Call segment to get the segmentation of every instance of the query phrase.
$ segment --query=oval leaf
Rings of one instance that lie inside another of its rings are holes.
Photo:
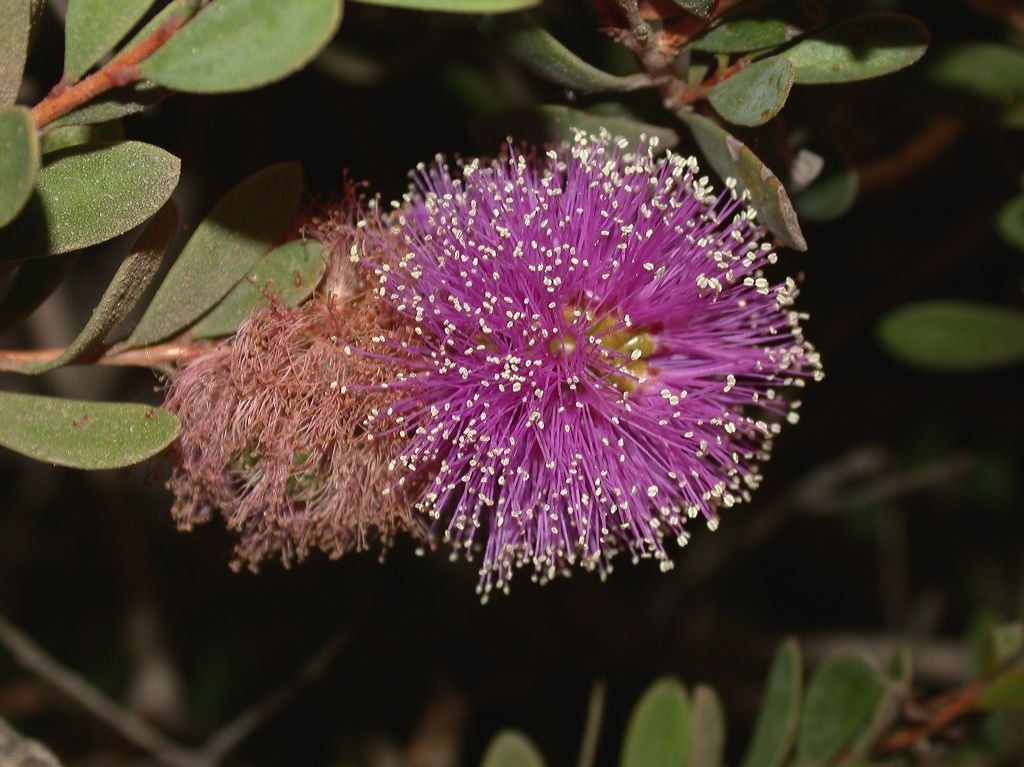
[[[694,690],[691,721],[691,739],[689,764],[695,767],[718,767],[722,764],[725,746],[726,726],[722,704],[718,696],[712,688],[699,684]]]
[[[68,252],[103,242],[128,231],[143,222],[160,209],[170,196],[178,181],[180,166],[179,159],[155,146],[131,141],[108,146],[68,150],[55,156],[39,173],[36,191],[19,217],[0,233],[0,258],[15,260]]]
[[[732,178],[736,180],[739,189],[750,192],[751,203],[763,224],[786,244],[798,250],[806,250],[807,246],[799,225],[794,208],[783,185],[765,164],[745,145],[711,120],[693,112],[684,112],[679,115],[690,128],[698,145],[714,170],[724,179]]]
[[[690,705],[685,688],[674,678],[664,678],[654,683],[642,696],[631,713],[625,735],[619,767],[686,767],[690,753],[691,725]]]
[[[213,338],[232,334],[257,306],[265,306],[267,302],[266,294],[272,294],[285,305],[296,306],[311,294],[325,271],[327,264],[322,243],[314,240],[288,242],[263,257],[246,277],[234,286],[222,300],[191,329],[194,338]]]
[[[341,20],[341,0],[217,0],[202,10],[141,66],[142,73],[154,82],[179,91],[205,93],[237,91],[255,88],[281,79],[296,71],[316,56],[336,32]]]
[[[848,20],[830,29],[803,40],[781,54],[794,65],[796,84],[824,84],[848,82],[869,79],[889,74],[912,65],[924,55],[930,39],[928,29],[914,18],[900,14],[874,13]]]
[[[501,45],[522,65],[540,77],[562,86],[586,92],[617,91],[628,91],[651,86],[651,80],[644,75],[621,77],[607,73],[593,66],[580,58],[560,42],[528,14],[509,14],[505,15],[485,17],[480,23],[482,31]]]
[[[755,126],[765,123],[781,111],[788,97],[794,81],[795,72],[792,64],[784,58],[777,56],[758,61],[712,87],[708,92],[708,100],[717,113],[731,123],[746,126]]]
[[[950,46],[942,51],[929,68],[929,78],[937,84],[993,103],[1002,110],[1024,104],[1024,51],[1014,47],[993,43],[974,42]]]
[[[806,25],[800,21],[773,16],[743,17],[723,22],[713,27],[689,45],[694,50],[716,53],[738,53],[761,50],[783,45],[806,31]]]
[[[884,317],[878,328],[880,342],[892,355],[914,366],[941,371],[970,371],[996,368],[1024,360],[1024,312],[971,302],[934,300],[902,307]]]
[[[146,108],[166,98],[172,92],[151,82],[141,82],[112,90],[56,119],[47,126],[48,130],[66,126],[89,125],[107,122],[140,112]]]
[[[0,0],[0,77],[0,107],[13,104],[18,94],[23,75],[32,21],[32,15],[29,0]]]
[[[0,109],[0,227],[4,227],[16,217],[31,196],[39,169],[40,151],[38,136],[30,111],[24,107],[15,106]]]
[[[364,4],[384,6],[406,9],[452,13],[486,14],[519,11],[535,7],[540,4],[540,0],[356,0]]]
[[[142,18],[155,0],[74,0],[68,4],[65,25],[65,54],[63,79],[67,83],[75,82],[106,53],[110,51]]]
[[[1024,194],[1012,199],[1001,208],[996,219],[996,228],[1002,238],[1010,245],[1019,250],[1024,251]]]
[[[537,145],[552,143],[571,142],[576,128],[597,135],[604,129],[614,136],[621,136],[634,145],[647,137],[657,138],[659,147],[670,148],[679,142],[678,134],[672,129],[645,123],[621,116],[596,114],[559,105],[539,105],[497,111],[473,119],[468,122],[468,128],[475,141],[486,151],[493,151],[510,136]]]
[[[177,221],[177,206],[170,200],[147,226],[126,259],[122,262],[85,326],[74,340],[58,357],[49,361],[6,365],[5,369],[31,374],[43,373],[89,357],[102,348],[105,338],[120,323],[137,304],[159,271],[165,252],[173,238]],[[32,264],[49,262],[29,262]]]
[[[857,735],[867,727],[883,698],[885,683],[879,671],[867,657],[855,653],[837,653],[819,667],[809,682],[796,742],[796,761],[802,766],[821,765],[839,756]]]
[[[176,438],[179,427],[176,417],[168,411],[140,404],[88,402],[0,391],[0,445],[32,458],[53,464],[91,470],[117,468],[135,464],[158,453]]]
[[[481,767],[544,767],[545,763],[543,757],[530,739],[520,732],[513,730],[507,730],[498,734],[490,743],[481,762]]]
[[[40,151],[46,161],[45,155],[89,144],[110,144],[124,140],[124,132],[122,123],[116,121],[97,125],[69,125],[48,130],[40,136]]]
[[[251,176],[228,193],[197,228],[170,270],[126,344],[127,348],[149,345],[168,337],[190,325],[209,310],[235,286],[283,234],[296,209],[302,185],[302,171],[297,163],[284,163],[269,167]]]
[[[802,666],[799,646],[795,640],[789,639],[780,645],[775,654],[767,679],[761,702],[760,713],[742,767],[780,767],[784,764],[795,741],[800,717],[802,693]]]
[[[1017,668],[1004,673],[987,685],[978,695],[977,702],[979,707],[986,710],[993,710],[1016,709],[1024,708],[1024,669]]]

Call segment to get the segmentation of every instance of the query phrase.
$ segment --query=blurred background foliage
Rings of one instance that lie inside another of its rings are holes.
[[[993,678],[992,629],[1024,617],[1024,537],[1020,393],[1024,151],[1024,6],[1013,0],[777,0],[740,11],[781,14],[808,26],[882,12],[907,14],[927,27],[932,42],[920,62],[887,76],[830,87],[789,82],[785,63],[767,101],[783,92],[784,111],[762,126],[727,125],[789,188],[807,251],[785,250],[781,272],[800,276],[807,334],[822,351],[828,378],[805,396],[801,425],[782,437],[755,502],[730,512],[717,533],[698,533],[669,574],[621,562],[606,583],[584,574],[540,588],[527,583],[483,608],[474,594],[475,570],[399,544],[381,568],[374,553],[239,576],[227,570],[230,536],[213,524],[183,538],[171,524],[160,457],[140,468],[85,473],[0,454],[0,612],[92,685],[184,743],[203,743],[241,710],[253,712],[260,725],[227,759],[236,764],[439,767],[456,764],[531,767],[535,749],[513,733],[511,746],[487,745],[506,726],[526,733],[550,765],[575,765],[598,696],[604,725],[594,737],[595,765],[711,765],[677,741],[665,761],[627,761],[633,706],[656,677],[684,679],[690,698],[668,679],[648,692],[668,699],[667,721],[683,721],[670,706],[695,708],[697,683],[717,691],[728,726],[723,762],[757,767],[747,760],[768,672],[783,637],[796,635],[810,682],[837,650],[865,652],[887,691],[899,648],[911,648],[914,670],[883,736],[930,721],[928,702]],[[389,199],[405,190],[408,168],[435,155],[493,153],[504,134],[555,130],[536,110],[585,109],[605,120],[643,120],[684,151],[708,155],[696,118],[669,114],[651,88],[591,94],[537,71],[551,45],[519,17],[479,17],[347,4],[340,31],[301,72],[255,91],[173,96],[87,138],[146,142],[181,159],[174,251],[238,182],[275,163],[298,161],[311,194],[327,200],[341,188],[345,171]],[[0,655],[0,717],[49,745],[67,765],[151,764],[154,758],[4,653]],[[72,257],[48,256],[55,291],[0,338],[3,349],[63,347],[79,334],[132,243],[114,239]],[[1021,764],[1024,732],[1019,708],[988,715],[973,707],[898,756],[909,763]],[[602,33],[610,8],[575,0],[546,0],[531,16],[580,57],[620,82],[641,72],[634,55]],[[83,399],[157,403],[160,377],[152,371],[77,365],[33,378],[2,373],[0,389]],[[43,6],[17,102],[37,104],[63,73],[65,3]],[[878,693],[833,755],[795,748],[800,764],[831,763],[844,756],[882,703]],[[723,62],[695,43],[686,77],[704,78]],[[697,111],[735,117],[727,92]],[[0,289],[8,305],[17,271],[6,270]]]

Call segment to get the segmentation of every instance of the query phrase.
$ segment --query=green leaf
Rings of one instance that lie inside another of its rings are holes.
[[[488,746],[481,763],[481,767],[544,767],[545,761],[537,748],[528,737],[516,730],[506,730],[498,733]]]
[[[161,48],[141,65],[143,75],[157,83],[179,91],[202,93],[228,92],[252,89],[281,79],[295,72],[315,57],[334,35],[341,21],[341,0],[216,0],[201,11],[183,27]]]
[[[64,80],[67,84],[75,82],[106,53],[110,51],[144,16],[155,0],[73,0],[68,5],[65,26],[65,41]]]
[[[627,725],[619,767],[687,767],[691,744],[691,717],[689,700],[685,689],[675,678],[662,678],[649,687],[633,709]]]
[[[267,168],[249,177],[227,194],[197,228],[170,270],[126,344],[126,348],[145,346],[167,338],[195,322],[232,289],[283,234],[296,209],[302,186],[302,173],[298,163],[282,163]]]
[[[13,104],[17,96],[22,79],[27,52],[31,25],[31,12],[29,0],[0,0],[0,108]]]
[[[141,404],[88,402],[0,391],[0,445],[32,458],[53,464],[91,470],[117,468],[135,464],[158,453],[174,440],[180,427],[175,416],[167,411]]]
[[[40,151],[46,160],[45,155],[89,144],[110,144],[124,140],[124,132],[122,124],[117,121],[95,125],[68,125],[49,130],[40,136]]]
[[[998,667],[1014,659],[1024,651],[1024,624],[1018,623],[1008,623],[994,626],[989,633],[985,645],[985,652],[986,670]]]
[[[884,690],[882,698],[868,724],[855,741],[850,751],[851,755],[857,758],[866,758],[884,735],[898,719],[910,695],[913,671],[911,654],[908,648],[898,648],[893,655],[887,673],[884,677]]]
[[[246,277],[234,286],[222,300],[191,329],[193,337],[203,339],[231,335],[257,306],[267,306],[266,294],[272,294],[285,305],[296,306],[312,293],[326,269],[327,264],[322,243],[314,240],[295,241],[280,246],[263,257]]]
[[[731,123],[746,126],[755,126],[765,123],[779,113],[787,100],[794,81],[795,72],[792,64],[784,57],[776,56],[758,61],[712,87],[708,92],[708,100],[717,113]]]
[[[648,124],[620,116],[602,115],[558,105],[538,105],[497,111],[474,118],[468,122],[469,133],[485,151],[493,151],[509,137],[538,145],[553,143],[571,142],[576,128],[596,135],[603,129],[615,136],[622,136],[632,144],[639,143],[644,136],[657,138],[661,148],[670,148],[679,142],[678,134],[670,128]]]
[[[777,648],[769,673],[761,702],[760,714],[742,767],[782,767],[795,741],[800,716],[802,692],[802,673],[800,647],[794,639],[788,639]]]
[[[830,658],[814,673],[809,682],[796,742],[796,762],[803,767],[824,764],[839,756],[857,736],[867,727],[883,698],[885,683],[879,671],[866,656],[856,653],[837,653]]]
[[[929,67],[929,78],[940,86],[961,92],[990,102],[1003,111],[1018,109],[1024,104],[1024,52],[1018,48],[996,43],[974,42],[950,46],[941,51]]]
[[[177,208],[173,201],[169,202],[154,216],[127,257],[121,264],[84,328],[60,356],[50,361],[7,365],[5,369],[32,374],[43,373],[89,357],[101,349],[108,334],[121,323],[138,303],[157,274],[175,232],[177,220]],[[49,262],[28,262],[32,264]]]
[[[45,130],[49,131],[66,126],[97,124],[115,120],[140,112],[148,107],[161,101],[170,95],[171,91],[147,81],[112,90],[61,116],[49,124]]]
[[[1010,245],[1024,252],[1024,194],[1010,200],[1002,207],[997,215],[995,225],[1000,236]]]
[[[180,160],[160,148],[143,143],[130,141],[106,146],[71,149],[56,155],[39,173],[35,194],[15,221],[0,232],[0,259],[17,260],[69,252],[103,242],[126,232],[143,222],[163,206],[175,188],[179,177]]]
[[[510,12],[525,10],[540,5],[540,0],[357,0],[359,3],[405,9],[451,13],[486,14]]]
[[[621,77],[610,74],[595,67],[580,58],[560,42],[527,13],[484,17],[479,24],[483,32],[503,47],[521,64],[539,77],[565,87],[585,92],[628,91],[651,86],[651,80],[645,75]]]
[[[982,689],[977,698],[977,703],[980,708],[987,710],[1019,709],[1024,707],[1024,669],[1018,668],[1003,673]]]
[[[914,366],[945,372],[986,370],[1024,361],[1024,312],[972,302],[952,300],[934,300],[904,306],[884,316],[878,327],[879,338],[883,346],[895,357]]]
[[[714,0],[674,0],[678,5],[691,14],[704,18],[708,18],[714,6]]]
[[[817,162],[821,164],[821,170],[809,184],[801,184],[792,179],[789,185],[793,205],[801,219],[816,222],[827,222],[839,218],[851,208],[856,200],[859,184],[857,175],[835,148],[829,145],[819,146],[813,144],[811,148],[805,147],[797,152],[797,158],[806,153],[816,156]]]
[[[694,767],[720,767],[724,757],[726,726],[722,704],[718,696],[712,688],[699,684],[694,691],[692,706],[690,751],[688,764]]]
[[[889,74],[912,65],[924,55],[931,37],[927,28],[917,20],[901,14],[875,13],[854,18],[805,39],[780,54],[794,65],[797,84],[831,84],[869,79]]]
[[[766,49],[783,45],[806,31],[806,25],[790,18],[773,15],[741,17],[725,21],[711,28],[688,46],[693,50],[717,53],[741,53]]]
[[[51,258],[28,261],[19,265],[0,304],[0,331],[20,322],[30,315],[60,286],[76,262],[77,254],[66,254]]]
[[[745,145],[711,120],[693,112],[684,112],[679,115],[690,128],[700,148],[711,166],[723,179],[732,178],[736,180],[738,189],[749,191],[753,208],[757,211],[759,220],[774,234],[789,246],[799,250],[806,250],[807,246],[799,225],[795,211],[783,185],[765,164]]]
[[[39,169],[40,159],[39,139],[30,110],[20,106],[12,106],[0,109],[0,227],[4,227],[16,217],[31,196]]]

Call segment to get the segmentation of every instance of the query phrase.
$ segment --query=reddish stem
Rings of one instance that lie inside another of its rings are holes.
[[[202,351],[202,346],[179,342],[169,342],[160,345],[123,351],[109,350],[96,357],[90,357],[81,361],[90,364],[112,366],[147,367],[154,368],[166,364],[188,359]],[[16,350],[0,350],[0,371],[19,371],[25,363],[40,362],[47,362],[57,358],[65,351],[61,348]]]
[[[187,18],[187,14],[177,13],[171,16],[157,29],[133,47],[118,55],[95,73],[68,87],[59,82],[50,93],[31,110],[38,129],[42,128],[54,120],[110,89],[128,84],[140,78],[139,64],[165,44],[182,25]]]

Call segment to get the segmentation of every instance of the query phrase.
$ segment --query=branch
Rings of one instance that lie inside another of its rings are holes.
[[[202,351],[206,346],[184,342],[170,342],[149,347],[119,351],[116,346],[107,348],[97,356],[82,359],[71,364],[92,364],[99,365],[156,368],[172,363],[189,359]],[[0,371],[20,372],[26,364],[48,362],[57,358],[65,351],[62,347],[43,349],[13,350],[0,350]]]
[[[134,46],[114,58],[99,70],[69,87],[61,80],[44,99],[31,110],[37,128],[41,129],[56,119],[107,91],[139,80],[141,76],[138,66],[167,42],[198,8],[199,0],[180,0],[180,9],[160,25],[157,29]]]

